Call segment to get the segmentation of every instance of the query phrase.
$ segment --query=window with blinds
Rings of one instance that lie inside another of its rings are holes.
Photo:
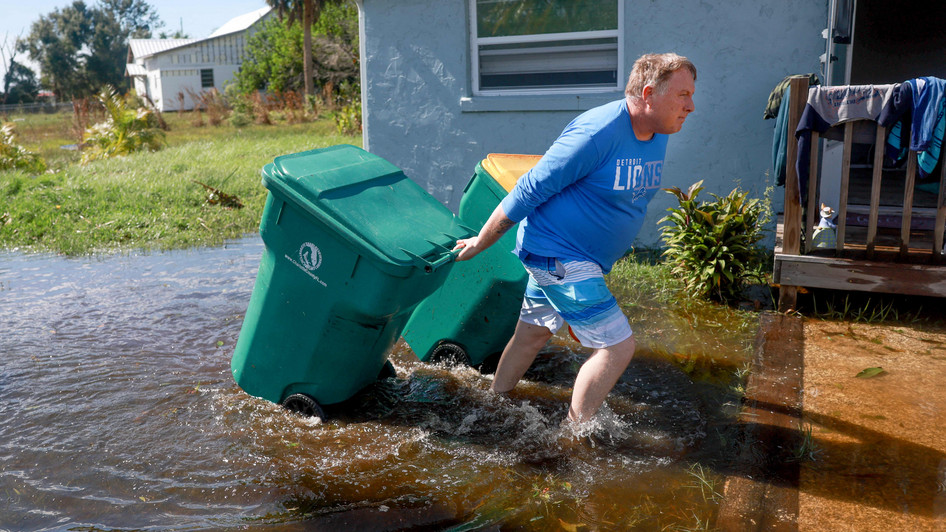
[[[481,94],[512,92],[556,92],[582,90],[614,90],[623,88],[621,68],[622,42],[621,22],[622,8],[618,0],[472,0],[474,93]]]

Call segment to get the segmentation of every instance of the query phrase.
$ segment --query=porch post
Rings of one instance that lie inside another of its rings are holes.
[[[802,209],[799,197],[798,173],[795,166],[797,159],[797,143],[795,139],[795,132],[807,102],[808,92],[808,78],[804,76],[795,76],[790,79],[790,101],[788,127],[789,136],[786,152],[785,196],[784,207],[782,252],[786,255],[800,255],[800,240],[802,221]],[[797,301],[797,287],[780,285],[779,292],[779,311],[784,312],[794,309]]]

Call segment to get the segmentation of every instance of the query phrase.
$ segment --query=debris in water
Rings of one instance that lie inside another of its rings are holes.
[[[207,195],[207,203],[211,205],[219,205],[228,208],[241,209],[243,205],[237,196],[225,193],[216,188],[196,180],[192,180],[193,182],[202,186],[211,192]]]
[[[859,372],[855,377],[858,378],[871,378],[879,375],[886,372],[882,367],[869,367]]]

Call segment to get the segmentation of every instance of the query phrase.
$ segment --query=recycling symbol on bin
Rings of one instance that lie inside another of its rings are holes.
[[[320,267],[322,260],[322,256],[319,248],[310,242],[305,242],[300,248],[299,252],[300,264],[307,270],[314,270]]]

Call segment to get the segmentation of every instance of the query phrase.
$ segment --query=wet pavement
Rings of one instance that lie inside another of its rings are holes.
[[[935,532],[946,530],[946,330],[941,321],[929,320],[897,324],[868,324],[764,314],[740,423],[743,428],[732,473],[726,481],[717,528],[728,531],[873,531],[902,530]]]
[[[926,325],[878,325],[810,320],[805,325],[805,360],[803,432],[810,436],[810,451],[802,463],[799,494],[799,530],[875,531],[879,530],[946,531],[946,327]],[[883,367],[883,372],[871,378],[857,377],[865,369]]]

